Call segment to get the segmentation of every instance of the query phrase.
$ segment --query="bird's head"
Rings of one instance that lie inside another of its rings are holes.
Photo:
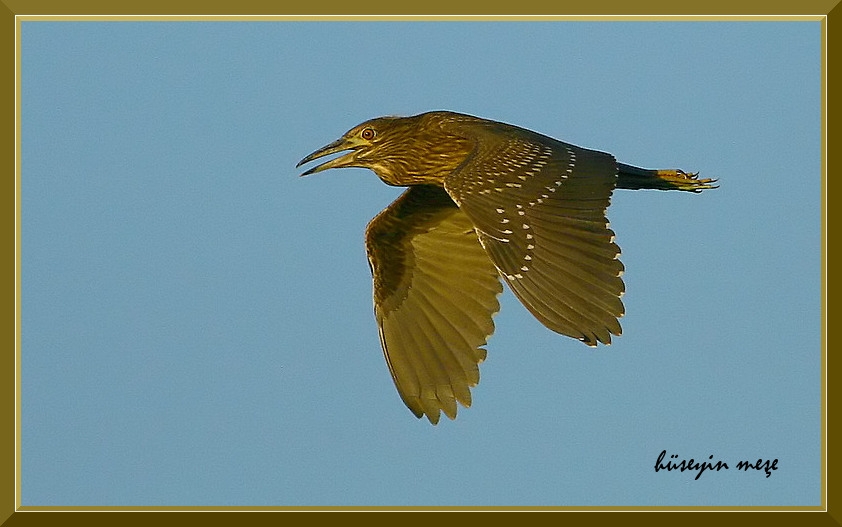
[[[337,140],[319,149],[302,159],[296,166],[333,154],[348,151],[342,155],[313,167],[300,175],[304,176],[332,168],[357,167],[371,169],[387,184],[403,186],[422,183],[441,184],[444,177],[451,172],[462,162],[473,146],[472,141],[445,131],[441,119],[435,118],[443,112],[433,112],[409,117],[380,117],[365,122],[354,127]]]

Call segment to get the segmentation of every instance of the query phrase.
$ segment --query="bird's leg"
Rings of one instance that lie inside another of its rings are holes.
[[[681,170],[654,170],[644,169],[624,164],[618,162],[618,177],[617,188],[634,190],[643,189],[670,190],[679,190],[693,192],[700,192],[705,189],[717,188],[716,179],[698,179],[698,173],[687,173]]]

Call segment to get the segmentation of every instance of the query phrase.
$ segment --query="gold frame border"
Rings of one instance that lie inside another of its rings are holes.
[[[111,523],[115,518],[102,512],[120,512],[120,522],[127,520],[126,512],[158,512],[153,521],[180,521],[187,519],[175,513],[200,513],[203,520],[213,520],[206,513],[236,511],[258,513],[313,511],[560,511],[568,513],[607,512],[686,512],[754,513],[764,515],[764,521],[787,520],[789,515],[771,517],[767,515],[777,512],[814,513],[799,517],[799,522],[832,522],[839,525],[837,504],[828,494],[829,461],[828,454],[827,276],[828,62],[828,23],[838,2],[804,2],[795,9],[767,6],[751,8],[736,2],[708,2],[702,11],[699,6],[647,5],[590,6],[588,12],[573,14],[540,14],[541,8],[525,6],[523,11],[535,11],[530,14],[363,14],[323,15],[302,13],[292,14],[272,14],[280,9],[268,2],[246,2],[237,8],[215,7],[219,14],[209,14],[214,6],[187,7],[175,2],[120,3],[116,6],[94,1],[76,2],[71,6],[59,1],[28,2],[0,0],[1,31],[6,34],[12,25],[14,38],[5,40],[10,52],[1,56],[7,71],[14,70],[13,83],[3,84],[15,102],[14,110],[6,106],[3,111],[13,127],[4,127],[7,160],[13,160],[15,213],[14,234],[14,306],[11,318],[15,339],[14,361],[6,362],[15,378],[13,399],[4,398],[0,417],[15,421],[14,430],[2,435],[1,446],[15,450],[14,462],[7,455],[0,463],[13,477],[0,479],[0,522],[4,525],[64,521],[74,518],[90,524]],[[19,88],[20,60],[20,23],[38,21],[116,21],[152,21],[408,21],[787,21],[821,21],[822,73],[822,190],[821,203],[822,233],[822,337],[822,505],[814,507],[675,507],[614,507],[590,507],[561,506],[555,507],[286,507],[156,506],[49,507],[20,505],[20,149],[20,95]],[[675,521],[673,516],[646,514],[644,520],[656,523]],[[276,521],[274,514],[252,514],[238,519]],[[717,515],[716,521],[745,521],[740,514]],[[573,515],[589,521],[612,521],[618,518]],[[441,12],[460,8],[450,3],[431,10]],[[692,521],[692,516],[682,515],[681,521]],[[226,10],[239,10],[244,14],[231,14]],[[587,14],[601,9],[607,14]],[[639,13],[614,14],[626,10]],[[713,519],[695,515],[701,521]],[[131,515],[141,521],[151,519]],[[338,6],[337,13],[348,7]],[[214,516],[224,522],[227,517]]]

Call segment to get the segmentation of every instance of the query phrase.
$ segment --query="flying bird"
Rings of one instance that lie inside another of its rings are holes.
[[[373,280],[374,310],[386,363],[402,400],[415,416],[437,425],[441,412],[454,420],[458,404],[471,406],[471,388],[479,382],[479,365],[486,357],[486,342],[494,330],[493,317],[499,309],[498,297],[504,281],[524,306],[547,328],[590,345],[610,344],[612,335],[620,336],[624,269],[606,213],[614,189],[651,189],[696,192],[716,187],[714,180],[677,170],[651,170],[618,163],[612,155],[568,144],[521,127],[448,111],[435,111],[408,117],[379,117],[357,125],[335,141],[306,156],[296,166],[340,152],[346,153],[306,170],[302,176],[333,168],[356,167],[371,169],[385,184],[409,188],[369,223],[364,237]]]

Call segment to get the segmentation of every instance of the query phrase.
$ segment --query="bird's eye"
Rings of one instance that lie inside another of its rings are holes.
[[[376,134],[374,130],[371,128],[365,128],[361,133],[361,137],[366,140],[370,140],[374,138]]]

